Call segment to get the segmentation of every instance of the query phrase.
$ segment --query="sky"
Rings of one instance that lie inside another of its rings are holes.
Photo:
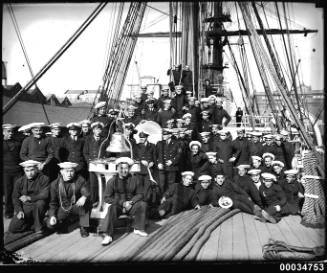
[[[45,95],[54,94],[59,97],[63,97],[66,90],[96,90],[102,83],[106,61],[108,42],[113,25],[113,12],[117,4],[109,3],[94,21],[77,40],[39,81],[38,86]],[[96,7],[98,3],[86,3],[30,4],[26,3],[12,5],[31,64],[34,74],[41,69]],[[318,29],[318,34],[309,34],[306,38],[302,35],[292,35],[295,48],[296,59],[302,58],[299,73],[305,84],[319,90],[324,89],[323,68],[323,10],[310,3],[289,3],[291,21],[289,21],[290,28],[307,28]],[[161,84],[168,84],[168,78],[166,74],[169,65],[169,38],[139,38],[135,50],[126,79],[123,96],[128,96],[128,84],[138,84],[138,78],[135,64],[137,60],[140,76],[153,75]],[[7,81],[9,85],[18,82],[23,86],[30,80],[31,76],[6,6],[3,7],[2,41],[2,57],[7,67]],[[141,33],[158,31],[169,32],[169,19],[164,13],[168,13],[168,2],[150,2],[149,5],[164,12],[162,13],[147,7],[141,29]],[[242,104],[237,78],[231,64],[229,64],[230,68],[224,71],[224,75],[234,93],[234,97],[238,104]],[[224,24],[230,30],[238,28],[234,2],[226,2],[224,8],[230,10],[233,23]],[[270,27],[278,27],[278,22],[274,12],[274,7],[272,3],[266,3],[266,9]],[[254,68],[252,74],[256,91],[263,91],[259,75]],[[274,40],[277,50],[284,60],[281,38],[276,36]],[[255,67],[249,42],[245,37],[246,49],[250,56],[250,67]],[[235,43],[239,37],[231,37],[230,42]],[[240,61],[237,49],[234,45],[236,58]],[[127,3],[125,3],[125,15],[127,8]],[[242,19],[239,24],[244,27]],[[282,61],[285,68],[287,63]],[[225,63],[229,63],[226,58]]]

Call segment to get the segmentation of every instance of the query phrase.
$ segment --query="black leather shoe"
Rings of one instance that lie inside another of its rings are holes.
[[[89,236],[89,233],[85,227],[80,227],[80,231],[81,237],[83,237],[84,238]]]

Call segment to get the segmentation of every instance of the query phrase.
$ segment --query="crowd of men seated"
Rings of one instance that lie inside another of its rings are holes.
[[[106,184],[104,192],[104,202],[110,204],[100,229],[103,234],[103,245],[108,245],[112,240],[115,220],[122,214],[132,215],[134,219],[134,233],[143,236],[147,236],[146,229],[147,218],[158,219],[190,209],[199,209],[203,206],[218,207],[220,197],[229,197],[232,207],[253,215],[258,221],[276,223],[285,215],[300,213],[304,192],[298,170],[291,168],[295,150],[294,141],[290,141],[290,132],[283,130],[274,136],[271,132],[247,131],[241,127],[237,127],[237,137],[233,140],[227,126],[232,118],[222,106],[223,100],[213,95],[198,101],[180,85],[176,85],[173,97],[169,93],[169,89],[164,89],[160,98],[155,99],[151,90],[137,94],[133,103],[126,109],[107,109],[106,102],[99,102],[95,107],[97,113],[89,120],[77,121],[65,125],[58,122],[47,126],[43,123],[32,123],[18,128],[13,124],[3,124],[3,184],[5,191],[5,218],[12,218],[8,232],[16,233],[31,229],[41,233],[48,229],[66,230],[67,222],[72,215],[77,215],[79,219],[81,236],[86,238],[89,234],[90,211],[98,204],[98,182],[95,173],[89,171],[90,161],[100,158],[115,157],[117,172]],[[105,149],[110,143],[108,136],[111,125],[122,132],[132,145],[133,157],[128,153],[111,154]],[[137,132],[135,127],[142,120],[156,121],[162,128],[162,139],[156,143],[149,143],[147,132]],[[140,166],[140,172],[131,172],[131,166],[137,162]],[[123,127],[119,127],[117,120],[122,121]],[[133,136],[138,133],[139,143]]]

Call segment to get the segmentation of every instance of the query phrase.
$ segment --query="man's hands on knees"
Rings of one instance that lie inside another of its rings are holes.
[[[85,203],[87,198],[85,196],[81,196],[76,203],[77,206],[80,207],[84,206]]]
[[[131,208],[133,204],[133,202],[131,201],[125,201],[123,204],[123,209],[124,207],[126,211],[129,211]]]

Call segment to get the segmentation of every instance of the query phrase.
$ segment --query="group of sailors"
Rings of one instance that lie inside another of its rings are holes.
[[[42,233],[47,229],[65,230],[68,221],[72,215],[78,215],[80,222],[80,232],[82,237],[89,236],[90,212],[98,203],[98,181],[95,173],[89,171],[89,163],[100,158],[115,158],[117,172],[106,184],[103,201],[110,205],[100,228],[104,236],[102,244],[107,245],[112,241],[115,220],[122,214],[132,215],[134,219],[134,233],[143,236],[147,236],[146,229],[147,218],[158,219],[190,209],[201,209],[201,206],[220,206],[218,199],[228,197],[232,207],[253,215],[259,220],[277,223],[283,215],[299,214],[304,195],[300,174],[293,164],[296,140],[290,140],[290,132],[284,130],[274,136],[271,132],[247,131],[241,127],[237,129],[237,138],[233,138],[227,126],[232,118],[222,106],[223,100],[215,96],[204,98],[199,102],[184,90],[182,86],[175,86],[176,94],[172,97],[167,89],[162,91],[162,97],[155,99],[151,90],[137,94],[133,103],[125,109],[111,109],[107,111],[107,102],[100,102],[95,106],[96,114],[89,120],[77,121],[64,125],[58,122],[47,125],[43,123],[32,123],[18,128],[13,124],[3,124],[3,161],[4,165],[3,180],[5,191],[5,218],[12,218],[8,231],[13,233],[22,232],[29,229]],[[106,149],[110,143],[111,126],[125,135],[134,152],[109,153]],[[157,122],[162,128],[162,139],[155,144],[148,141],[150,132],[138,131],[134,128],[144,119]],[[134,173],[132,166],[137,163],[141,168]],[[138,134],[139,143],[133,137]]]

